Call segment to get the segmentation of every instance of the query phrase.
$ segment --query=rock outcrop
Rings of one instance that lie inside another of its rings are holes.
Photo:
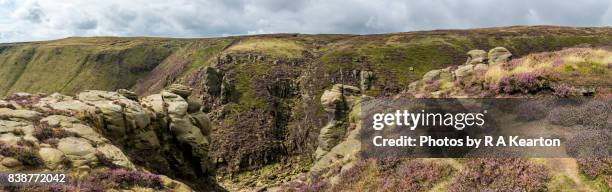
[[[472,50],[467,53],[468,59],[466,63],[467,64],[473,64],[484,63],[488,62],[487,52],[483,50]]]
[[[408,88],[409,92],[416,93],[416,97],[432,97],[437,98],[447,96],[453,90],[449,90],[450,87],[454,87],[456,85],[471,85],[478,82],[479,76],[484,74],[488,70],[490,65],[509,62],[512,55],[506,48],[501,47],[497,47],[490,50],[488,53],[483,50],[472,50],[467,53],[467,60],[465,64],[457,66],[453,66],[441,69],[431,70],[424,74],[423,78],[411,83]]]
[[[141,102],[131,91],[121,90],[117,92],[97,91],[84,91],[73,97],[59,94],[43,95],[17,94],[10,96],[5,100],[0,100],[0,171],[40,170],[69,172],[84,177],[107,169],[138,170],[145,169],[170,176],[164,177],[164,189],[171,191],[182,190],[191,191],[190,187],[182,183],[168,178],[175,178],[186,181],[199,190],[218,190],[217,186],[206,186],[214,183],[213,175],[214,171],[208,156],[210,123],[206,115],[200,110],[202,105],[198,102],[190,101],[191,89],[181,85],[173,85],[159,94],[144,97]]]
[[[349,111],[357,104],[361,97],[360,96],[361,92],[359,88],[352,86],[340,84],[335,84],[330,90],[326,90],[321,97],[321,103],[328,114],[328,123],[322,128],[318,137],[318,141],[319,143],[316,155],[318,157],[325,153],[340,142],[346,135],[348,124],[348,120],[347,116]]]
[[[509,50],[503,47],[495,47],[488,52],[488,60],[490,64],[494,64],[503,62],[507,62],[511,59],[512,55]]]

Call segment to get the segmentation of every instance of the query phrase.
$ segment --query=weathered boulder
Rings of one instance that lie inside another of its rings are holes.
[[[71,161],[73,166],[77,167],[94,163],[96,159],[95,155],[96,149],[86,140],[82,138],[72,137],[67,137],[59,140],[57,147],[58,150],[65,154],[66,158]]]
[[[454,73],[457,78],[461,78],[466,77],[473,74],[474,70],[474,65],[470,64],[466,65],[463,65],[458,67],[454,72]]]
[[[476,64],[474,67],[474,71],[477,72],[483,73],[487,71],[489,66],[486,64],[485,64],[479,63],[481,64]]]
[[[467,54],[468,58],[466,64],[474,64],[485,63],[487,60],[487,52],[483,50],[470,50]]]
[[[8,170],[17,171],[21,170],[24,168],[23,163],[18,160],[18,159],[10,157],[4,157],[0,162],[0,163],[4,168],[5,166]]]
[[[500,63],[503,62],[507,62],[511,59],[512,55],[510,51],[507,49],[503,47],[496,47],[492,49],[488,52],[489,65],[490,64]]]
[[[186,99],[187,98],[192,94],[192,90],[191,88],[184,85],[178,84],[172,84],[166,89],[170,92],[178,95]]]
[[[0,119],[7,119],[14,118],[31,121],[35,119],[40,117],[40,113],[34,111],[26,110],[19,109],[15,110],[7,108],[0,108]]]
[[[77,99],[91,106],[95,106],[95,111],[89,113],[93,119],[96,119],[96,126],[105,129],[103,129],[104,133],[114,138],[118,143],[125,143],[128,136],[127,132],[139,129],[144,129],[150,122],[150,118],[139,103],[133,100],[131,100],[115,92],[97,91],[86,91],[78,94]]]
[[[8,133],[7,133],[0,135],[0,143],[3,143],[12,145],[16,145],[21,139],[21,138],[17,136],[10,132]]]
[[[192,173],[196,175],[200,173],[208,173],[212,171],[212,166],[208,154],[208,149],[210,144],[209,131],[210,122],[204,113],[199,110],[200,105],[196,102],[189,102],[184,98],[174,93],[167,91],[162,91],[162,93],[149,96],[142,99],[142,103],[145,108],[152,110],[152,114],[156,117],[153,124],[162,126],[155,128],[167,133],[161,136],[165,146],[161,148],[180,147],[182,150],[175,150],[167,151],[179,162],[173,166],[178,167],[186,174]],[[198,160],[197,165],[192,165],[190,161]],[[170,146],[168,142],[179,141]],[[184,159],[185,156],[195,158],[193,159]]]
[[[453,77],[452,72],[450,67],[446,67],[448,68],[433,70],[428,72],[423,76],[422,81],[425,82],[430,82],[439,80],[452,81]]]
[[[438,79],[439,79],[441,72],[441,70],[432,70],[426,73],[425,74],[422,79],[425,82],[434,81]]]
[[[129,99],[137,101],[138,99],[138,95],[134,92],[124,89],[118,89],[117,92],[118,93],[123,96]]]
[[[15,109],[15,105],[14,107],[10,102],[2,100],[0,100],[0,108],[4,108]]]
[[[345,100],[347,99],[346,96],[357,96],[361,93],[360,92],[359,88],[352,86],[340,84],[336,84],[329,90],[325,90],[322,96],[321,97],[321,103],[325,108],[326,111],[334,112],[338,109],[346,107],[345,104],[346,104]]]
[[[105,144],[96,148],[97,152],[99,152],[112,161],[112,163],[121,167],[132,169],[136,167],[134,165],[129,159],[120,149],[113,145],[109,144]]]
[[[59,150],[54,148],[50,148],[44,147],[46,148],[40,148],[38,152],[46,167],[50,169],[51,170],[53,170],[59,167],[64,159],[64,153]]]

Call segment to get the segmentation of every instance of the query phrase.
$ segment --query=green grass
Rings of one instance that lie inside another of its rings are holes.
[[[86,89],[112,90],[122,88],[128,88],[132,86],[154,68],[172,52],[174,48],[170,41],[165,41],[141,39],[130,41],[119,38],[71,38],[67,39],[38,43],[16,45],[0,53],[0,72],[3,78],[0,84],[0,96],[16,92],[53,92],[72,93]]]
[[[259,53],[275,57],[297,58],[301,56],[304,49],[303,45],[296,41],[288,39],[268,38],[248,38],[250,39],[243,40],[239,43],[229,48],[228,51],[233,52],[252,52]]]

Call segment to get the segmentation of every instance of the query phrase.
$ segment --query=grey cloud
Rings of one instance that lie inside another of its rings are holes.
[[[38,3],[32,3],[31,5],[23,8],[23,9],[16,11],[16,15],[19,19],[23,19],[34,23],[40,23],[43,21],[44,15],[45,15],[40,6]]]
[[[612,24],[612,3],[608,0],[583,0],[579,2],[572,0],[523,0],[503,1],[481,0],[414,0],[410,1],[396,0],[375,1],[367,0],[205,0],[186,1],[137,0],[133,1],[111,0],[92,2],[83,0],[69,1],[72,6],[66,9],[68,0],[46,1],[28,0],[24,1],[8,0],[15,7],[6,13],[0,12],[0,16],[17,16],[8,23],[9,27],[0,28],[1,42],[52,39],[75,35],[88,36],[97,35],[142,36],[202,37],[259,33],[274,33],[287,32],[310,33],[381,33],[420,30],[485,27],[518,25],[608,26]]]

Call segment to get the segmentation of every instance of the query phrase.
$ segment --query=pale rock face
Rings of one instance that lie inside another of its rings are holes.
[[[171,154],[167,157],[162,156],[150,157],[157,158],[153,163],[168,163],[165,158],[172,158],[181,165],[171,165],[180,167],[178,171],[191,171],[198,168],[205,178],[212,172],[212,168],[208,153],[210,142],[210,121],[205,113],[200,111],[202,104],[195,102],[188,102],[186,98],[191,90],[184,87],[174,86],[169,90],[143,98],[140,104],[138,98],[126,90],[117,92],[95,91],[87,91],[80,93],[75,97],[67,96],[55,93],[40,99],[31,106],[44,113],[14,107],[15,104],[5,101],[0,101],[0,143],[10,145],[21,145],[20,141],[26,140],[32,142],[43,163],[44,169],[49,170],[63,169],[63,162],[67,160],[71,162],[70,171],[76,171],[80,174],[88,174],[91,170],[101,168],[96,154],[100,153],[111,160],[113,164],[125,169],[135,169],[136,167],[122,150],[110,142],[109,138],[125,147],[135,151],[144,150],[145,152]],[[12,157],[0,157],[0,171],[15,171],[31,168]],[[53,140],[39,141],[34,135],[35,128],[40,129],[52,129],[61,133],[71,133],[51,136]],[[167,182],[173,186],[167,186],[174,191],[192,191],[189,187],[184,184],[168,178]],[[194,167],[189,161],[194,159],[182,159],[187,157],[199,159],[201,167]],[[191,151],[173,150],[178,146],[188,146]],[[47,115],[58,113],[63,115]],[[170,169],[170,165],[166,165]]]
[[[10,108],[14,109],[15,107],[9,102],[2,100],[0,100],[0,108]]]
[[[67,155],[76,156],[85,156],[90,154],[95,153],[95,148],[86,140],[81,138],[71,137],[61,138],[60,140],[57,148],[61,151]]]
[[[187,98],[192,94],[192,89],[186,86],[179,84],[171,84],[167,89],[168,91],[178,95],[186,99]]]
[[[489,63],[492,64],[504,62],[507,62],[511,59],[512,55],[510,52],[510,51],[503,47],[498,47],[491,49],[488,53]]]
[[[20,129],[29,125],[30,125],[29,123],[21,121],[2,120],[0,120],[0,134],[9,133],[13,132],[16,129]]]
[[[45,123],[51,127],[64,127],[71,128],[73,124],[78,123],[80,123],[80,120],[73,117],[69,117],[61,115],[51,115],[40,120],[40,121]]]
[[[12,145],[16,145],[18,141],[22,140],[21,139],[13,134],[14,133],[6,133],[1,135],[0,136],[0,143],[4,143]]]
[[[331,109],[331,110],[335,110],[335,106],[337,103],[341,103],[342,99],[342,93],[338,91],[334,91],[333,89],[331,90],[325,90],[322,96],[321,97],[321,103],[325,108],[326,110]]]
[[[481,64],[477,64],[474,66],[474,70],[475,72],[479,72],[483,73],[487,71],[488,70],[488,66],[489,65],[485,64],[479,63]]]
[[[346,96],[356,96],[360,94],[360,92],[359,88],[352,86],[340,84],[336,84],[329,90],[325,90],[322,96],[321,97],[321,103],[326,109],[327,110],[335,110],[339,107],[341,107],[337,105],[343,103]]]
[[[423,76],[422,80],[425,82],[429,81],[433,81],[437,80],[440,76],[441,72],[441,70],[432,70],[428,72]]]
[[[325,90],[321,98],[321,103],[325,108],[328,113],[329,121],[321,130],[318,138],[319,144],[317,151],[317,156],[323,156],[327,150],[328,151],[340,142],[344,137],[347,130],[346,126],[348,125],[348,116],[347,112],[357,104],[360,99],[360,91],[357,87],[340,84],[336,84],[329,90]]]
[[[131,91],[124,89],[118,89],[117,92],[118,93],[123,96],[129,99],[137,101],[138,99],[138,95],[135,93]]]
[[[172,190],[170,191],[179,192],[192,192],[193,190],[188,186],[184,184],[171,179],[168,177],[164,175],[159,176],[161,177],[162,183],[166,186]]]
[[[467,53],[468,57],[468,62],[467,60],[466,64],[474,64],[485,63],[485,62],[487,59],[487,52],[483,50],[472,50]]]
[[[474,70],[474,65],[469,64],[467,65],[459,66],[454,72],[455,76],[458,78],[460,78],[468,76],[472,74],[473,74]]]
[[[18,160],[14,158],[10,157],[4,157],[0,163],[3,166],[11,170],[15,170],[15,171],[23,169],[23,164]]]
[[[152,110],[158,115],[162,115],[163,116],[165,112],[164,107],[164,101],[161,94],[155,94],[143,98],[141,102],[142,102],[143,107]]]
[[[45,164],[45,166],[51,170],[58,168],[64,158],[64,154],[61,151],[54,148],[48,148],[44,147],[46,148],[40,148],[39,152],[38,152],[41,158]]]
[[[180,118],[187,114],[188,107],[188,103],[181,97],[180,96],[173,93],[167,92],[163,91],[165,92],[162,92],[162,96],[163,100],[167,106],[167,110],[171,117],[176,118]]]
[[[15,110],[7,108],[0,108],[0,119],[16,118],[30,121],[35,119],[39,117],[40,115],[40,113],[33,111],[28,110],[24,110],[18,109],[20,110]]]
[[[105,144],[95,149],[100,152],[106,157],[111,159],[113,163],[119,166],[131,169],[135,168],[135,167],[125,154],[118,148],[112,145],[108,144]]]
[[[99,121],[106,123],[105,127],[107,128],[106,133],[115,137],[121,142],[125,142],[127,130],[145,128],[150,122],[150,117],[138,102],[127,98],[122,95],[115,92],[95,91],[87,91],[78,94],[77,98],[81,101],[96,108],[96,112],[100,112],[102,115],[95,115]]]

